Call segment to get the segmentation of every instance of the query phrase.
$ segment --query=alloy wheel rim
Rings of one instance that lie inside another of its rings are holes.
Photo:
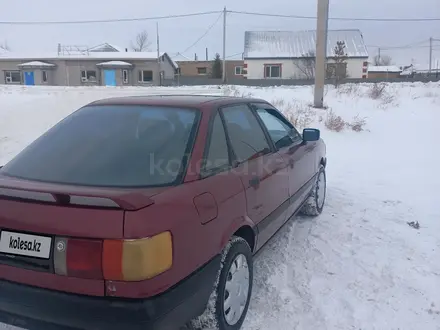
[[[242,254],[238,254],[235,258],[230,267],[227,276],[224,295],[223,309],[226,322],[231,326],[235,325],[239,321],[243,314],[248,299],[249,291],[249,280],[250,276],[249,269],[246,257]]]

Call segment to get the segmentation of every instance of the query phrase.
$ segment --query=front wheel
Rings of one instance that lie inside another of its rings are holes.
[[[242,237],[233,237],[229,242],[223,251],[221,267],[217,281],[206,310],[204,314],[192,322],[192,328],[201,329],[238,330],[240,329],[245,319],[249,305],[251,296],[253,279],[253,268],[252,253],[248,243]]]
[[[310,195],[302,207],[300,213],[307,216],[318,216],[322,211],[324,207],[326,195],[326,175],[324,166],[320,166],[317,176],[316,180],[313,187]]]

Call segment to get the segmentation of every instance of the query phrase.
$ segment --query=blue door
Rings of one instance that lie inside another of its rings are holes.
[[[24,72],[24,81],[25,85],[35,85],[34,72]]]
[[[116,70],[104,70],[104,78],[105,86],[116,86]]]

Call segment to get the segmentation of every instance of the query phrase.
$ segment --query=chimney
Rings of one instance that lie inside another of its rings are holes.
[[[128,48],[125,48],[125,52],[128,52]]]
[[[194,56],[194,60],[197,61],[198,60],[197,57],[197,53],[195,53]]]
[[[208,61],[208,48],[206,48],[206,61]]]

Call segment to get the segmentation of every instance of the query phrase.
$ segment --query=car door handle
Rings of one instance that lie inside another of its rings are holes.
[[[259,177],[253,177],[253,178],[249,180],[249,182],[250,186],[255,187],[257,187],[259,185],[260,181]]]

